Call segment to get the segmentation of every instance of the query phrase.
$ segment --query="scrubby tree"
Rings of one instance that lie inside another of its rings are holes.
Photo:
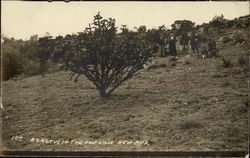
[[[39,72],[39,66],[37,60],[37,55],[38,51],[37,50],[37,36],[33,36],[28,40],[25,41],[21,40],[17,40],[13,38],[8,38],[3,36],[1,45],[2,47],[2,53],[1,58],[3,59],[2,64],[2,74],[3,72],[2,78],[3,80],[7,80],[22,75],[28,76],[38,74]]]
[[[146,26],[142,25],[143,26],[139,26],[138,31],[139,33],[143,33],[146,32],[147,28],[146,30]]]
[[[38,37],[37,35],[33,35],[33,37],[32,35],[28,41],[23,41],[21,46],[20,47],[19,52],[21,55],[26,57],[31,60],[36,60],[38,56],[37,44],[38,42]]]
[[[145,38],[149,41],[154,45],[154,52],[157,52],[160,47],[160,55],[161,57],[165,56],[164,50],[166,35],[167,37],[167,31],[165,26],[163,24],[161,27],[160,25],[157,29],[153,29],[147,30]]]
[[[223,14],[220,15],[222,16],[217,16],[217,15],[213,17],[212,22],[211,20],[209,24],[214,27],[219,28],[217,29],[224,28],[226,25],[226,21],[228,20],[225,19]]]
[[[47,71],[48,67],[48,61],[50,58],[55,46],[54,44],[54,40],[53,40],[51,35],[50,37],[48,33],[45,34],[47,35],[38,39],[38,57],[40,65],[40,74],[41,72],[42,76],[44,76],[46,71]]]
[[[129,30],[126,25],[120,25],[123,27],[121,29],[122,33],[128,33],[129,31]]]
[[[20,45],[12,38],[3,37],[3,41],[1,45],[2,49],[1,54],[2,61],[1,66],[1,73],[3,73],[1,77],[2,77],[3,80],[7,80],[11,78],[15,77],[21,74],[23,70],[22,66],[23,64],[23,57],[20,55],[19,50]]]
[[[194,28],[195,23],[189,20],[177,20],[170,26],[172,27],[172,31],[174,31],[176,36],[183,35],[181,34],[186,34],[188,32],[192,31]]]
[[[55,52],[59,52],[63,53],[63,63],[67,69],[79,75],[85,75],[96,87],[99,91],[102,97],[109,97],[114,90],[118,87],[125,81],[129,79],[134,76],[137,72],[143,68],[143,65],[150,61],[153,53],[153,49],[150,43],[140,36],[138,32],[133,32],[127,30],[126,26],[122,26],[122,33],[117,33],[117,29],[115,26],[115,19],[110,18],[105,20],[99,13],[94,17],[93,23],[88,25],[90,26],[83,32],[66,40],[64,37],[64,42],[57,46]]]
[[[40,60],[48,60],[50,56],[53,51],[54,47],[54,39],[53,41],[52,36],[47,35],[38,39],[38,56]]]

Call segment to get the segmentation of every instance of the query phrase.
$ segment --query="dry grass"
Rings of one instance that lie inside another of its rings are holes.
[[[126,82],[116,90],[110,98],[104,99],[100,97],[94,85],[83,76],[80,77],[78,83],[69,80],[69,73],[61,71],[48,74],[44,77],[34,76],[15,81],[10,80],[3,83],[3,104],[5,109],[3,113],[3,141],[5,150],[74,151],[176,151],[246,150],[248,133],[247,126],[247,112],[244,100],[248,98],[246,72],[240,71],[236,74],[231,74],[232,68],[218,68],[221,63],[221,58],[202,60],[188,55],[177,60],[175,67],[171,67],[170,57],[153,59],[162,67],[150,70],[142,70],[139,75]],[[72,144],[62,145],[50,145],[39,143],[30,143],[31,137],[40,138],[71,140],[95,141],[144,140],[149,142],[149,146],[137,145],[76,145]],[[12,136],[17,135],[26,138],[21,142],[11,141]],[[230,86],[221,86],[226,79],[230,79]],[[229,48],[221,51],[228,54],[233,48]],[[193,64],[185,65],[185,60],[189,61]],[[213,74],[219,74],[219,77],[214,77]]]

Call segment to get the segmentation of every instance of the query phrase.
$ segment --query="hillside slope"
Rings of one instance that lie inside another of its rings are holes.
[[[131,79],[118,88],[109,99],[102,99],[93,85],[84,76],[80,76],[78,84],[69,80],[69,73],[61,71],[48,74],[44,77],[36,76],[3,82],[3,142],[5,150],[77,151],[94,151],[98,150],[109,151],[191,151],[246,150],[248,134],[246,105],[248,96],[247,83],[247,70],[237,65],[237,61],[232,61],[234,66],[227,68],[223,67],[223,63],[220,58],[210,59],[198,59],[193,54],[178,56],[177,64],[173,65],[169,57],[154,59],[151,69],[142,70],[140,74]],[[241,45],[228,46],[220,47],[220,55],[248,53]],[[35,141],[31,138],[45,138],[53,140],[83,141],[82,145],[71,143],[47,144],[39,140]],[[117,144],[120,140],[141,141],[147,141],[147,145],[132,144],[128,145]],[[114,141],[114,144],[84,144],[85,141]],[[22,136],[20,140],[11,140],[13,136]]]

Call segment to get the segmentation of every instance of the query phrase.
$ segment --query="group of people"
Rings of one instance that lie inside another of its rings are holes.
[[[199,48],[200,46],[200,41],[198,35],[194,33],[192,33],[191,37],[186,33],[185,33],[180,36],[180,38],[179,43],[181,47],[181,52],[183,53],[187,53],[188,51],[188,46],[190,42],[191,49],[193,53],[198,55],[198,57],[207,58],[216,57],[218,50],[216,47],[216,42],[210,39],[206,42],[206,46],[202,47],[200,52]],[[163,57],[167,55],[171,55],[174,56],[174,59],[177,55],[177,51],[176,46],[177,40],[175,36],[173,35],[172,35],[169,40],[170,41],[166,41],[163,37],[161,37],[160,48],[161,55],[159,56]],[[168,45],[167,50],[165,50],[166,47],[164,46]]]
[[[217,54],[219,51],[216,46],[216,42],[210,39],[209,38],[207,45],[208,46],[205,46],[202,48],[201,55],[202,58],[212,58],[217,57]]]

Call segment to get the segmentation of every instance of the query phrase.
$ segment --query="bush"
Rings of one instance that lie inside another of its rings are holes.
[[[24,57],[17,53],[4,53],[3,56],[3,80],[7,80],[18,76],[24,74],[22,75],[28,76],[35,75],[39,74],[40,70],[40,66],[38,62],[31,60],[28,59]]]
[[[2,39],[4,40],[2,44],[2,62],[3,69],[2,67],[3,73],[3,80],[7,80],[20,75],[30,76],[31,75],[35,75],[39,73],[39,65],[37,61],[37,40],[36,40],[33,35],[30,40],[26,41],[19,40],[15,40],[14,38],[9,39],[5,37]]]
[[[213,16],[215,17],[211,20],[213,21],[210,21],[209,25],[210,25],[217,28],[224,28],[224,27],[226,23],[226,21],[223,15],[219,16]]]
[[[249,60],[248,56],[246,56],[240,55],[238,58],[238,64],[242,66],[247,65],[248,65],[249,61],[248,58]]]
[[[225,38],[224,36],[222,40],[223,44],[225,44],[233,40],[234,39],[232,39],[227,36],[225,36]]]
[[[55,48],[55,52],[59,51],[59,52],[63,53],[62,58],[65,69],[69,70],[76,74],[85,75],[96,87],[99,91],[102,97],[107,97],[117,88],[125,81],[129,79],[135,75],[135,73],[142,69],[143,69],[143,65],[150,61],[152,57],[153,51],[153,46],[147,41],[143,37],[141,33],[128,31],[124,26],[122,29],[122,33],[118,34],[115,25],[115,20],[111,18],[107,19],[103,19],[99,13],[94,17],[93,24],[86,28],[85,32],[80,33],[76,35],[69,36],[66,38]]]
[[[222,59],[223,63],[223,67],[228,68],[228,67],[232,67],[233,66],[232,61],[228,58],[223,56]]]
[[[3,80],[7,80],[11,78],[15,77],[22,74],[23,70],[23,68],[22,66],[24,62],[24,58],[22,57],[17,53],[9,53],[3,52],[3,56],[2,56],[3,58],[2,63],[3,61],[2,67],[3,65]]]
[[[23,61],[25,61],[25,62],[23,66],[23,74],[27,76],[37,75],[40,74],[40,65],[38,61],[36,61],[27,59]]]
[[[235,24],[236,23],[232,20],[229,20],[227,23],[227,28],[232,28]]]
[[[244,36],[243,34],[238,33],[234,35],[233,38],[234,42],[233,43],[235,44],[240,43],[240,44],[244,42],[245,41]]]
[[[236,26],[236,28],[244,28],[245,27],[244,23],[240,22],[242,21],[237,21]]]

